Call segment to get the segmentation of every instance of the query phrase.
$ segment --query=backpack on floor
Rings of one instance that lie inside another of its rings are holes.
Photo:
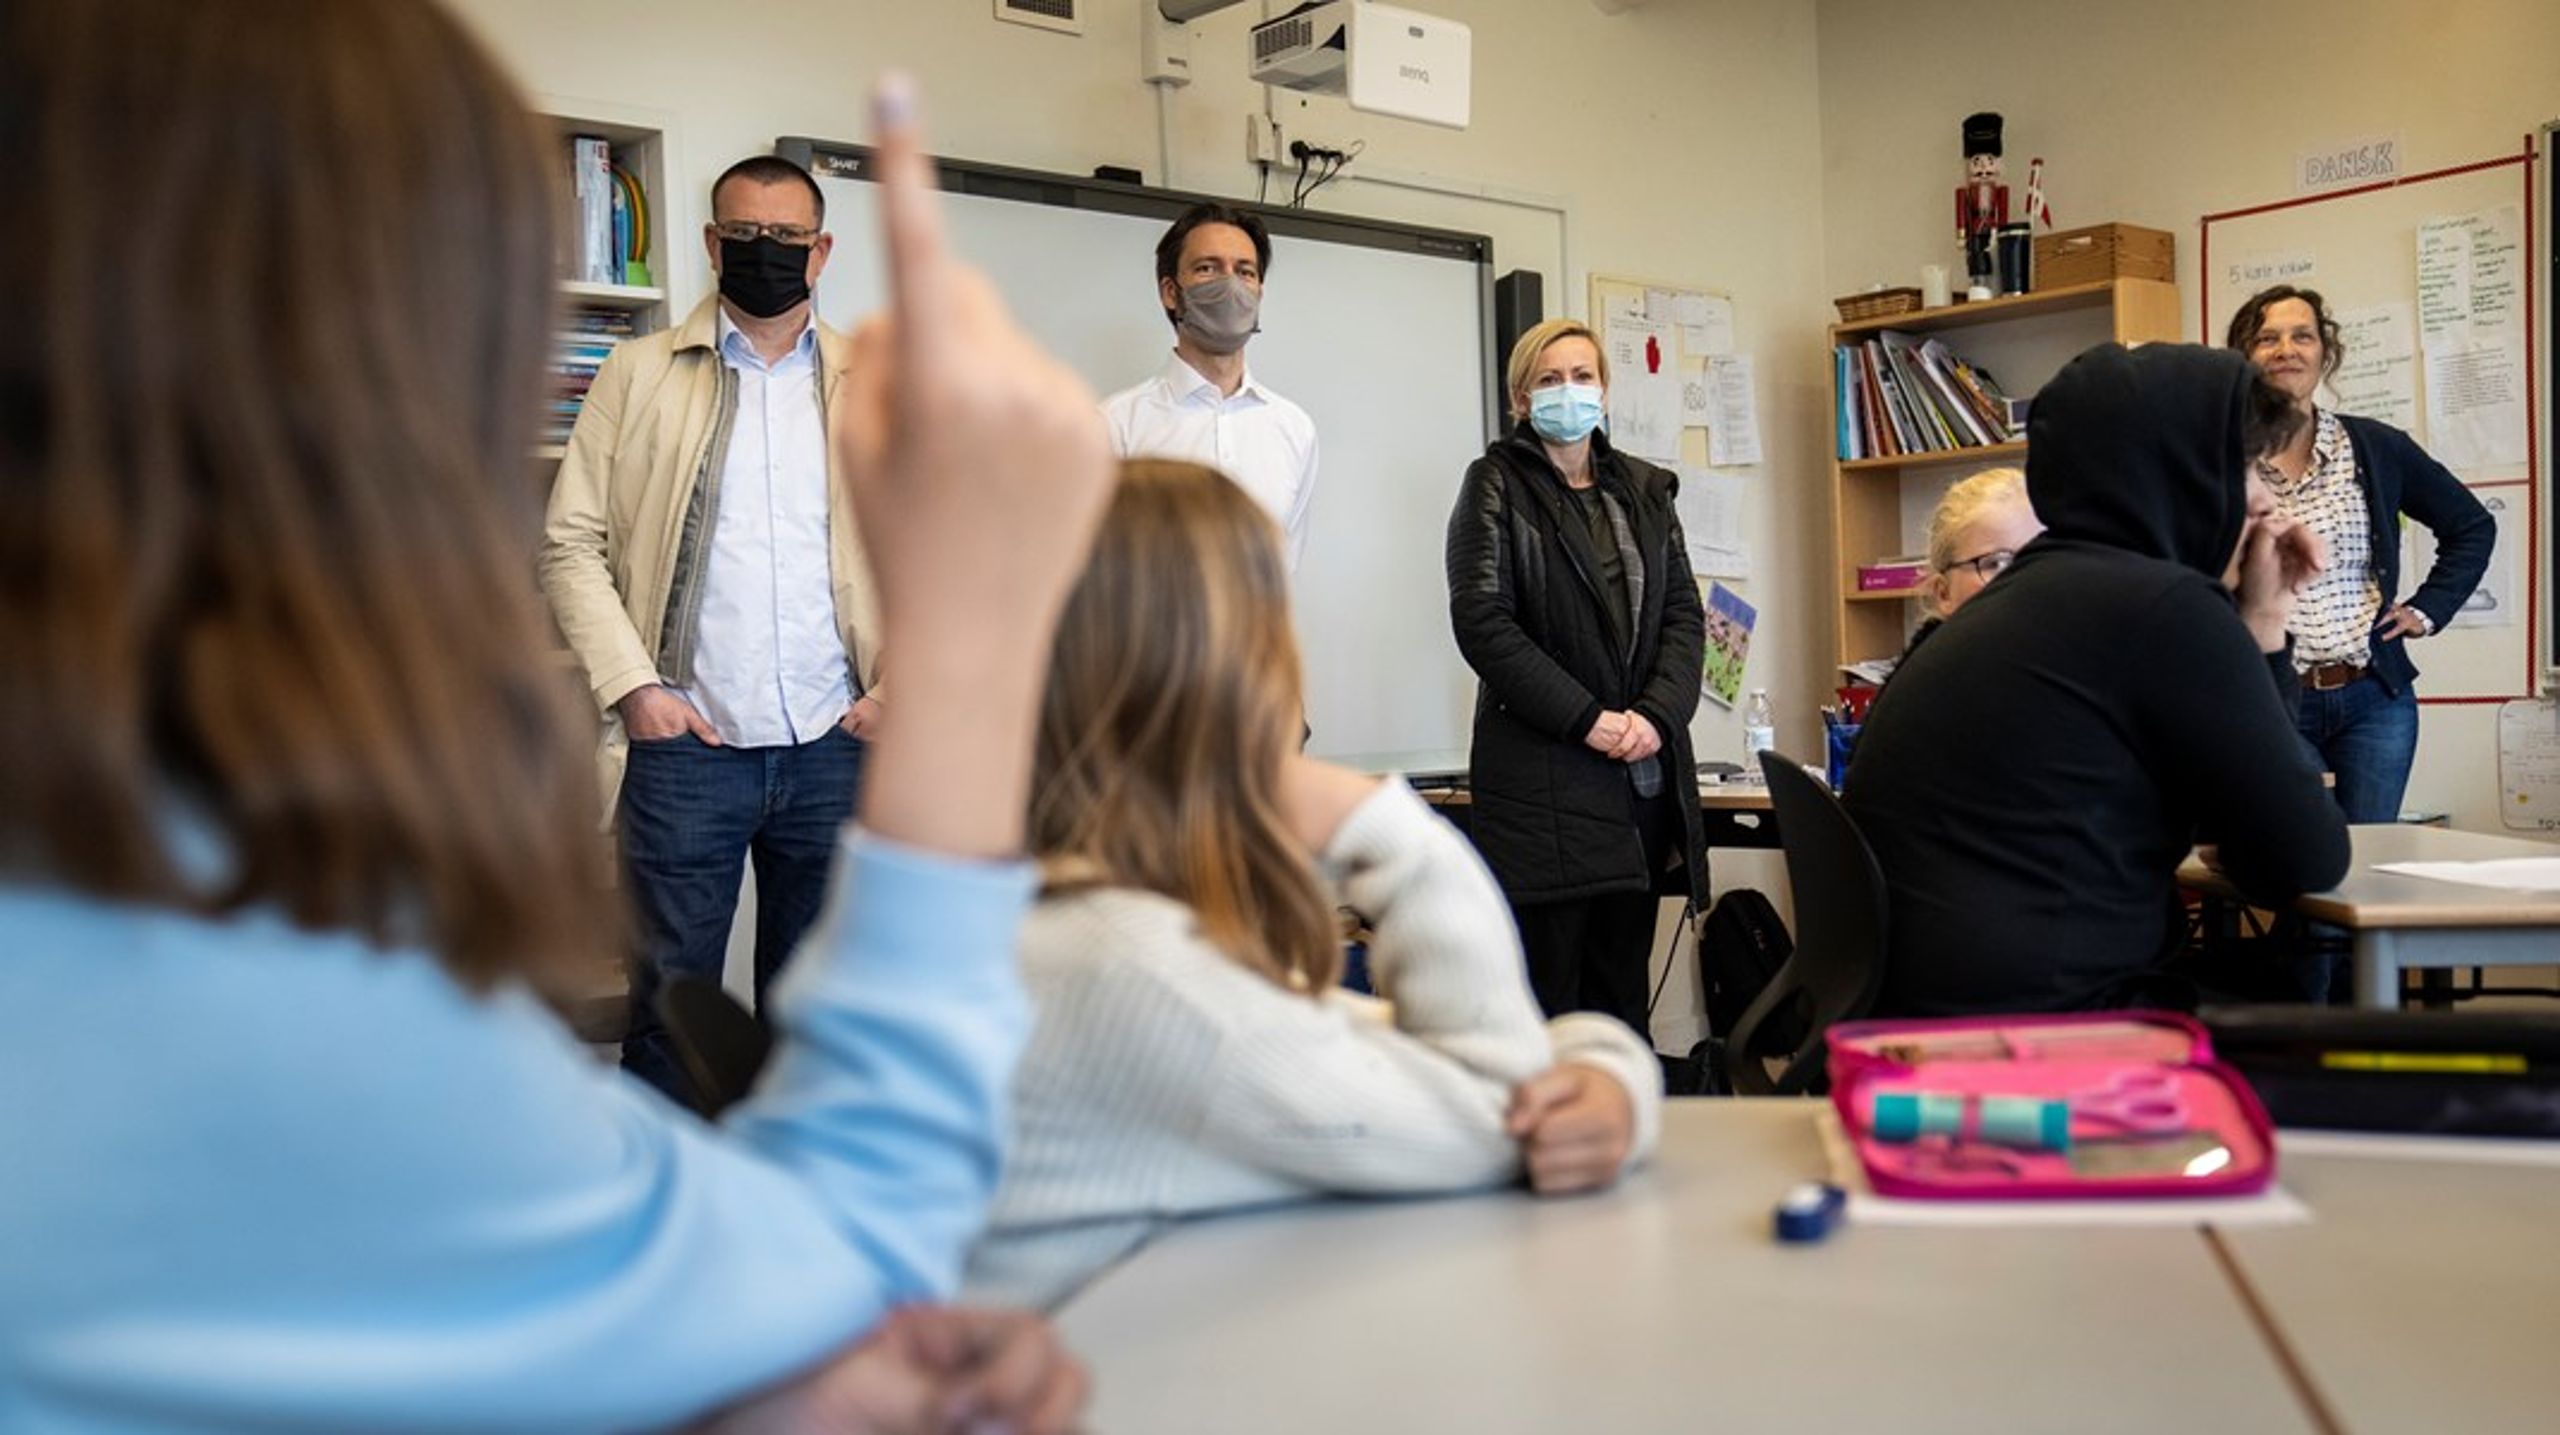
[[[1703,922],[1698,939],[1697,954],[1709,1031],[1718,1038],[1729,1037],[1746,1011],[1793,953],[1792,937],[1766,895],[1748,888],[1728,891],[1714,905]],[[1755,1044],[1768,1051],[1794,1051],[1807,1036],[1804,1014],[1797,1008],[1773,1011],[1759,1029]]]

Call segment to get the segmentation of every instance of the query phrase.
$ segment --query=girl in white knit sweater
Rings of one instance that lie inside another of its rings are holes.
[[[1502,894],[1470,847],[1399,781],[1382,781],[1300,756],[1301,692],[1278,531],[1247,495],[1219,474],[1188,463],[1131,461],[1058,632],[1039,736],[1030,825],[1046,888],[1021,938],[1037,1024],[1017,1079],[1014,1149],[969,1281],[979,1294],[1051,1302],[1171,1218],[1334,1193],[1419,1194],[1500,1185],[1523,1176],[1548,1193],[1601,1187],[1649,1151],[1660,1119],[1660,1072],[1648,1041],[1594,1013],[1540,1020]],[[1368,920],[1370,969],[1384,1005],[1341,990],[1337,902]]]

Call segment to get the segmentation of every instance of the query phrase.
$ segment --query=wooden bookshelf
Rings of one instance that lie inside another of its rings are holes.
[[[2180,335],[2180,303],[2174,282],[2116,279],[1831,325],[1831,349],[1862,342],[1888,330],[1921,335],[1945,335],[1955,352],[1990,369],[2012,397],[2030,395],[2074,355],[2094,343],[2176,340]],[[1906,641],[1923,589],[1860,591],[1857,568],[1889,556],[1923,551],[1929,512],[1946,485],[1982,468],[2024,465],[2026,443],[2009,442],[1831,463],[1835,560],[1833,616],[1837,661],[1842,664],[1897,655]]]

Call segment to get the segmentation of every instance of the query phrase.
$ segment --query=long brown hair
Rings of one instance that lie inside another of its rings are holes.
[[[0,762],[0,865],[101,896],[208,912],[271,904],[302,925],[430,946],[457,976],[476,985],[545,957],[610,951],[618,925],[602,878],[591,764],[566,676],[551,667],[529,567],[538,514],[528,458],[554,301],[551,151],[518,92],[448,15],[421,0],[119,0],[12,0],[0,17],[0,184],[16,211],[0,228]],[[226,860],[219,879],[182,872],[169,853],[180,824],[208,826]]]
[[[1034,848],[1056,876],[1138,887],[1177,899],[1194,909],[1206,939],[1237,961],[1284,986],[1313,995],[1335,983],[1341,958],[1329,911],[1310,859],[1289,829],[1278,793],[1282,767],[1301,733],[1300,678],[1278,530],[1242,489],[1212,470],[1188,462],[1128,461],[1088,565],[1066,604],[1056,637],[1040,723],[1029,827]]]

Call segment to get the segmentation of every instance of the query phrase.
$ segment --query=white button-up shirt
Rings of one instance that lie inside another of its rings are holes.
[[[1157,376],[1110,397],[1102,404],[1114,449],[1120,456],[1182,459],[1214,467],[1232,478],[1285,529],[1290,569],[1294,570],[1304,546],[1307,517],[1316,479],[1317,443],[1313,422],[1300,406],[1260,385],[1248,371],[1234,395],[1223,395],[1176,353]]]
[[[815,740],[844,716],[852,698],[849,666],[835,616],[829,541],[826,438],[815,325],[804,327],[790,351],[769,366],[723,309],[717,318],[718,350],[737,384],[737,403],[721,471],[713,529],[706,549],[693,685],[681,691],[728,745],[743,747],[795,745]]]
[[[2316,410],[2313,452],[2303,476],[2289,481],[2269,464],[2260,471],[2283,511],[2315,531],[2326,545],[2326,566],[2299,594],[2290,627],[2295,640],[2295,663],[2302,670],[2331,663],[2368,664],[2382,600],[2372,550],[2372,530],[2366,493],[2357,472],[2352,445],[2337,415],[2324,408]]]

